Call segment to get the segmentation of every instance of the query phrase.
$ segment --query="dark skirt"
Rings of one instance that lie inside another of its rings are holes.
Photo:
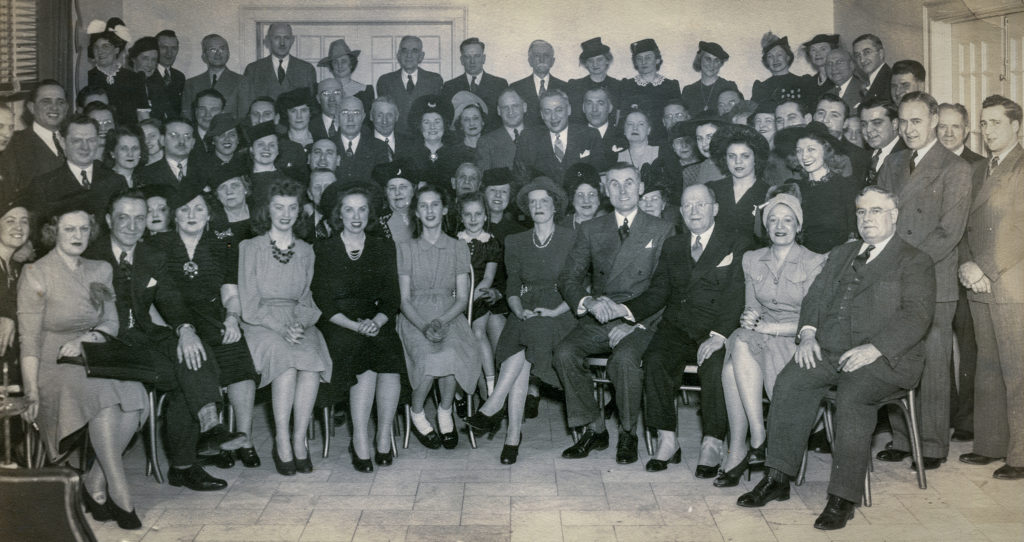
[[[317,325],[323,335],[334,364],[334,368],[331,383],[321,383],[316,403],[318,407],[328,406],[347,399],[350,387],[356,384],[358,376],[367,371],[402,374],[406,372],[403,350],[392,319],[384,326],[376,337],[367,337],[323,320]]]

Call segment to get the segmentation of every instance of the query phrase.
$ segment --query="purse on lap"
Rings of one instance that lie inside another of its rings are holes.
[[[127,343],[101,330],[92,330],[106,337],[106,342],[99,343],[87,342],[81,342],[82,353],[78,356],[72,357],[61,357],[57,359],[57,364],[72,364],[84,366],[88,378],[102,378],[140,382],[146,384],[154,384],[157,379],[157,375],[144,349],[134,348]]]

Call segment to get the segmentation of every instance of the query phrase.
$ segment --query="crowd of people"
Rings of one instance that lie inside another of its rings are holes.
[[[995,94],[980,104],[978,153],[965,146],[973,127],[965,106],[935,101],[918,60],[887,61],[880,37],[860,35],[846,49],[839,35],[818,34],[794,50],[787,38],[765,33],[760,54],[769,76],[755,82],[748,97],[718,73],[731,56],[717,43],[700,40],[689,85],[661,75],[662,52],[653,38],[629,46],[635,75],[618,81],[607,74],[615,56],[599,37],[581,42],[582,77],[565,82],[551,75],[556,51],[542,39],[528,44],[529,76],[511,83],[485,71],[485,42],[470,37],[459,46],[464,73],[448,81],[422,68],[423,42],[413,35],[400,39],[398,69],[369,84],[352,79],[361,53],[339,38],[319,64],[333,75],[318,82],[315,66],[292,55],[295,38],[288,23],[271,24],[263,42],[270,54],[236,73],[227,68],[230,46],[219,34],[204,36],[199,53],[208,70],[188,78],[173,67],[180,49],[173,29],[133,41],[123,20],[90,23],[88,82],[74,97],[56,79],[41,80],[26,100],[25,128],[15,133],[13,109],[0,105],[0,355],[21,385],[50,461],[64,457],[86,430],[96,461],[84,476],[84,503],[95,520],[140,527],[120,455],[148,415],[147,388],[165,394],[169,484],[207,492],[228,486],[203,467],[260,466],[251,429],[256,391],[269,385],[273,418],[273,464],[281,476],[314,471],[305,437],[315,406],[348,409],[352,467],[365,473],[393,464],[392,425],[399,404],[409,404],[411,431],[427,449],[458,447],[460,415],[471,432],[494,435],[508,419],[500,462],[512,465],[543,393],[563,402],[575,440],[561,455],[578,459],[611,446],[605,412],[617,414],[616,463],[638,462],[638,432],[654,428],[658,446],[644,468],[655,473],[681,462],[675,399],[687,365],[697,365],[701,409],[701,443],[695,476],[729,488],[751,467],[762,465],[766,476],[737,502],[750,508],[786,498],[808,446],[833,450],[829,498],[814,527],[842,529],[862,496],[879,403],[903,390],[918,389],[923,470],[941,468],[953,439],[975,441],[960,461],[978,466],[1005,460],[993,477],[1024,480],[1024,343],[1024,151],[1020,150],[1021,105]],[[86,346],[123,342],[158,375],[151,382],[90,377],[78,360]],[[891,417],[892,442],[876,459],[897,462],[909,457],[911,437],[900,416]],[[815,442],[819,402],[834,387],[836,432],[831,443]],[[613,400],[597,403],[589,359],[606,358]],[[790,73],[796,54],[805,54],[815,74]],[[476,394],[482,406],[469,416],[464,403]],[[228,405],[234,412],[233,429],[220,421]]]

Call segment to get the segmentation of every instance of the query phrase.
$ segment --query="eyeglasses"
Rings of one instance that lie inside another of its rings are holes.
[[[877,207],[873,207],[869,209],[858,208],[855,213],[858,218],[864,218],[865,216],[869,216],[872,218],[876,218],[885,213],[895,210],[895,207],[891,208],[884,209]]]
[[[212,47],[205,49],[205,53],[211,55],[215,54],[224,53],[228,51],[228,47]]]
[[[715,204],[711,202],[687,202],[682,204],[682,210],[688,212],[695,209],[698,210],[702,210]]]
[[[341,90],[334,90],[332,91],[322,91],[318,94],[322,97],[327,98],[335,98],[343,96],[344,92]]]
[[[352,118],[362,116],[364,112],[357,110],[343,110],[339,112],[340,116],[344,117],[348,117]]]
[[[680,121],[688,119],[687,113],[679,112],[680,113],[666,114],[663,117],[663,119],[668,120],[675,120]]]

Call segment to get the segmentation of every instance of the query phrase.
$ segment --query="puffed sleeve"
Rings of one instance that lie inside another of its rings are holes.
[[[308,327],[314,325],[320,318],[321,312],[314,302],[310,286],[312,281],[315,264],[315,255],[311,246],[300,240],[296,240],[297,249],[301,245],[304,256],[300,261],[296,262],[302,264],[302,271],[305,276],[302,291],[298,298],[298,303],[293,310],[293,315],[296,321],[304,327]]]
[[[461,242],[455,242],[455,270],[456,274],[469,273],[471,272],[471,260],[468,245]]]
[[[46,302],[47,291],[43,274],[37,265],[30,264],[25,266],[18,287],[18,325],[21,357],[39,357],[41,352],[42,336],[42,325]]]

